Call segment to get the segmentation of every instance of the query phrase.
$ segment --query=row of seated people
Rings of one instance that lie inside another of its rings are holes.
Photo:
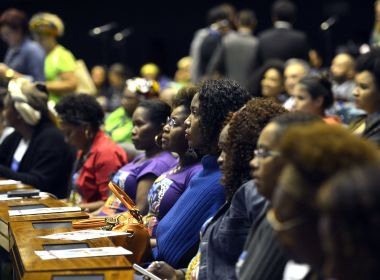
[[[269,99],[251,99],[250,94],[235,82],[227,80],[208,80],[196,88],[186,88],[177,95],[169,120],[170,106],[160,101],[144,101],[138,105],[132,116],[133,122],[132,138],[137,148],[145,152],[127,164],[124,152],[103,135],[100,126],[103,116],[101,108],[94,98],[86,95],[76,95],[63,98],[56,108],[66,140],[79,150],[73,176],[70,167],[70,145],[64,142],[62,135],[52,122],[53,118],[47,108],[47,95],[34,86],[22,80],[10,81],[3,114],[7,123],[15,128],[16,132],[7,137],[0,147],[2,156],[8,157],[1,167],[1,176],[19,180],[53,193],[65,190],[63,184],[71,180],[72,189],[81,195],[79,202],[82,207],[108,214],[119,208],[120,204],[105,191],[109,178],[104,178],[116,172],[111,179],[125,190],[137,204],[142,213],[148,213],[147,222],[151,227],[154,259],[168,263],[176,269],[189,266],[187,274],[200,270],[197,276],[212,279],[235,275],[235,263],[240,263],[240,279],[274,279],[269,274],[282,272],[288,260],[269,233],[274,231],[267,225],[268,221],[281,230],[281,223],[276,220],[286,214],[306,214],[290,225],[304,225],[303,221],[308,217],[314,224],[307,224],[303,230],[312,231],[301,244],[288,244],[291,250],[298,249],[294,260],[309,263],[312,273],[320,273],[319,243],[315,242],[316,237],[317,213],[313,200],[322,182],[339,171],[358,164],[377,162],[377,151],[375,147],[338,126],[317,125],[293,130],[294,136],[282,137],[286,121],[280,119],[275,124],[280,127],[266,126],[273,118],[286,112],[282,106]],[[376,50],[362,57],[365,62],[357,76],[366,75],[367,87],[358,84],[359,104],[365,109],[370,105],[376,105],[376,80]],[[268,212],[268,220],[262,218],[267,212],[280,172],[285,165],[287,172],[283,172],[285,193],[295,195],[295,203],[302,200],[296,213],[282,212],[283,208],[293,211],[295,206],[283,205],[280,198],[273,201],[274,211]],[[164,263],[156,262],[150,267],[158,274],[168,267]],[[251,165],[254,181],[247,185],[242,185],[249,180],[250,169],[248,163],[254,155]],[[224,134],[220,132],[227,116],[236,110],[228,119]],[[307,116],[298,121],[315,121],[316,117]],[[267,269],[277,257],[277,269]],[[199,232],[202,228],[202,241],[198,251]],[[113,165],[113,170],[103,171],[104,166]],[[220,149],[219,163],[223,172],[222,178],[217,160]],[[179,276],[184,271],[169,270]],[[202,227],[209,217],[213,217],[210,223]],[[245,242],[246,250],[238,261]],[[368,94],[371,102],[365,104]],[[245,276],[254,273],[260,277]],[[170,152],[175,152],[179,157],[174,157]],[[96,146],[95,141],[104,138]],[[307,186],[313,190],[302,190]],[[245,195],[251,195],[249,199],[245,200]]]

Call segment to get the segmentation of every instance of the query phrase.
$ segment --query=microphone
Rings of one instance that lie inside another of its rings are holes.
[[[117,33],[113,36],[114,41],[119,42],[130,36],[133,32],[133,29],[131,28],[125,28],[125,29]]]
[[[336,16],[332,16],[330,17],[325,21],[321,23],[320,28],[321,30],[326,31],[332,27],[338,20],[338,17]]]
[[[93,37],[95,37],[107,32],[108,32],[117,27],[117,23],[115,22],[110,22],[110,23],[97,27],[94,28],[89,31],[89,35]]]

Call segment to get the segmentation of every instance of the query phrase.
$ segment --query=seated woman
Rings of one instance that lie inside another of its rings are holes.
[[[380,274],[380,269],[379,265],[380,259],[379,252],[380,246],[379,242],[380,226],[379,222],[380,212],[380,194],[379,190],[380,172],[380,166],[378,164],[358,167],[344,171],[325,184],[319,193],[319,205],[321,209],[321,219],[319,225],[320,233],[324,247],[324,270],[326,278],[352,280],[357,279],[359,274],[361,279],[366,280],[377,279]]]
[[[333,105],[333,94],[331,88],[331,83],[325,78],[314,76],[306,76],[299,81],[296,85],[293,92],[292,96],[294,100],[291,110],[294,111],[298,111],[313,114],[321,117],[326,123],[331,124],[338,124],[341,122],[337,116],[326,116],[325,111]]]
[[[74,161],[74,153],[70,146],[65,143],[63,136],[55,125],[56,121],[53,114],[49,112],[47,105],[47,94],[41,91],[28,81],[20,79],[11,80],[8,86],[8,94],[5,98],[3,115],[7,125],[14,127],[15,131],[7,137],[4,140],[0,146],[0,176],[10,179],[19,180],[25,184],[29,184],[43,191],[49,192],[60,198],[66,197],[67,193],[69,180]]]
[[[185,135],[185,128],[184,121],[189,116],[191,100],[197,91],[197,87],[187,87],[180,90],[174,98],[172,102],[172,106],[173,110],[170,117],[163,129],[162,140],[162,146],[163,150],[170,151],[178,155],[178,164],[168,171],[164,173],[156,179],[148,194],[149,212],[145,219],[152,237],[155,237],[155,230],[158,223],[172,207],[187,187],[190,180],[193,176],[201,170],[199,155],[190,152]]]
[[[234,81],[228,80],[210,80],[203,83],[194,97],[191,104],[191,113],[185,122],[187,127],[186,132],[189,146],[205,155],[202,159],[202,170],[190,180],[189,185],[176,203],[159,223],[156,232],[157,246],[154,250],[155,258],[166,262],[176,268],[185,267],[196,253],[199,241],[199,231],[206,220],[215,214],[215,213],[225,201],[224,191],[220,184],[220,172],[217,162],[217,157],[219,150],[217,145],[220,132],[225,118],[229,112],[237,110],[250,99],[249,93]]]
[[[162,150],[161,146],[157,145],[156,140],[157,136],[162,132],[162,128],[170,114],[170,107],[164,102],[157,100],[148,100],[140,103],[133,114],[132,119],[133,123],[132,140],[136,148],[145,152],[139,155],[132,161],[118,170],[111,180],[123,189],[130,198],[135,202],[137,207],[143,215],[147,213],[148,209],[147,195],[153,183],[157,178],[160,175],[171,168],[177,163],[177,159],[169,152]],[[112,193],[102,208],[93,215],[110,216],[127,210],[120,202]]]
[[[356,74],[355,75],[355,80],[356,86],[353,93],[357,108],[365,111],[367,115],[351,123],[349,129],[355,134],[360,135],[365,138],[369,139],[380,145],[380,73],[380,69],[378,66],[380,62],[380,48],[374,48],[369,52],[362,55],[357,59],[355,67]]]
[[[250,171],[249,163],[256,147],[257,140],[261,131],[272,118],[285,112],[284,108],[271,100],[263,99],[255,99],[250,101],[240,110],[235,113],[219,135],[219,146],[222,151],[217,161],[222,171],[222,180],[226,194],[227,200],[211,220],[206,222],[202,230],[202,237],[197,256],[193,258],[186,273],[187,277],[192,277],[202,279],[232,279],[235,275],[235,265],[241,252],[251,226],[257,222],[257,218],[267,202],[257,191],[253,181],[249,181],[250,177]],[[159,261],[159,268],[155,262],[148,268],[162,278],[170,279],[175,275],[181,275],[181,271],[176,271],[165,263]],[[162,272],[166,270],[172,273],[166,274]]]
[[[354,167],[379,162],[379,154],[374,144],[351,134],[343,127],[327,125],[323,123],[316,123],[308,126],[288,128],[280,142],[278,151],[282,156],[286,165],[282,172],[273,200],[273,210],[269,211],[267,217],[280,242],[295,262],[309,265],[305,269],[305,278],[299,279],[312,279],[311,275],[320,277],[323,260],[322,244],[318,231],[320,214],[317,204],[317,194],[325,182],[340,172]],[[345,247],[339,247],[342,251]]]
[[[284,70],[284,64],[281,60],[271,59],[265,63],[262,67],[257,70],[251,80],[250,89],[251,93],[255,96],[261,96],[272,99],[276,102],[282,104],[287,100],[287,96],[284,90],[284,78],[283,74]]]
[[[159,87],[157,83],[140,78],[136,78],[132,79],[128,79],[126,82],[121,101],[122,106],[121,106],[109,114],[105,121],[105,131],[112,139],[114,141],[118,143],[126,143],[124,142],[132,143],[132,130],[133,126],[132,121],[132,116],[139,102],[145,100],[154,98],[158,98]]]
[[[83,94],[64,96],[56,106],[56,110],[60,119],[60,127],[65,136],[68,143],[77,149],[77,158],[72,179],[72,189],[69,200],[75,205],[79,205],[83,209],[87,211],[93,211],[102,206],[109,195],[108,183],[111,175],[127,162],[127,158],[123,149],[115,144],[100,128],[103,122],[104,114],[100,105],[93,96]]]

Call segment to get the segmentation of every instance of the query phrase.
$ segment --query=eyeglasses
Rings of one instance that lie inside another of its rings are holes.
[[[177,125],[176,119],[175,121],[173,118],[169,117],[167,117],[167,119],[166,123],[169,127],[173,127]]]
[[[305,222],[306,222],[306,218],[302,217],[299,217],[291,219],[287,221],[282,222],[277,219],[274,209],[271,209],[267,212],[266,217],[268,221],[268,222],[273,229],[274,230],[279,232],[280,231],[287,231],[296,227],[300,225]]]
[[[280,152],[266,149],[262,148],[259,148],[254,150],[254,156],[258,158],[266,158],[270,156],[280,156],[281,154]]]

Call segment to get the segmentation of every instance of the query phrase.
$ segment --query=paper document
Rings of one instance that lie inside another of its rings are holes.
[[[32,215],[41,214],[59,213],[68,212],[76,212],[81,211],[81,208],[79,207],[52,207],[50,208],[39,208],[35,209],[15,210],[8,210],[9,216]]]
[[[115,236],[126,235],[130,234],[130,233],[118,231],[95,230],[94,230],[82,230],[78,231],[74,231],[58,233],[48,235],[44,236],[38,236],[41,238],[51,239],[58,240],[70,240],[81,241],[91,239],[92,239]]]
[[[21,181],[11,180],[0,180],[0,186],[13,185],[21,184]]]
[[[87,257],[114,256],[119,255],[131,255],[132,252],[123,248],[124,247],[109,247],[87,248],[83,248],[63,250],[36,251],[35,252],[40,258],[44,260],[53,259],[80,258]]]

